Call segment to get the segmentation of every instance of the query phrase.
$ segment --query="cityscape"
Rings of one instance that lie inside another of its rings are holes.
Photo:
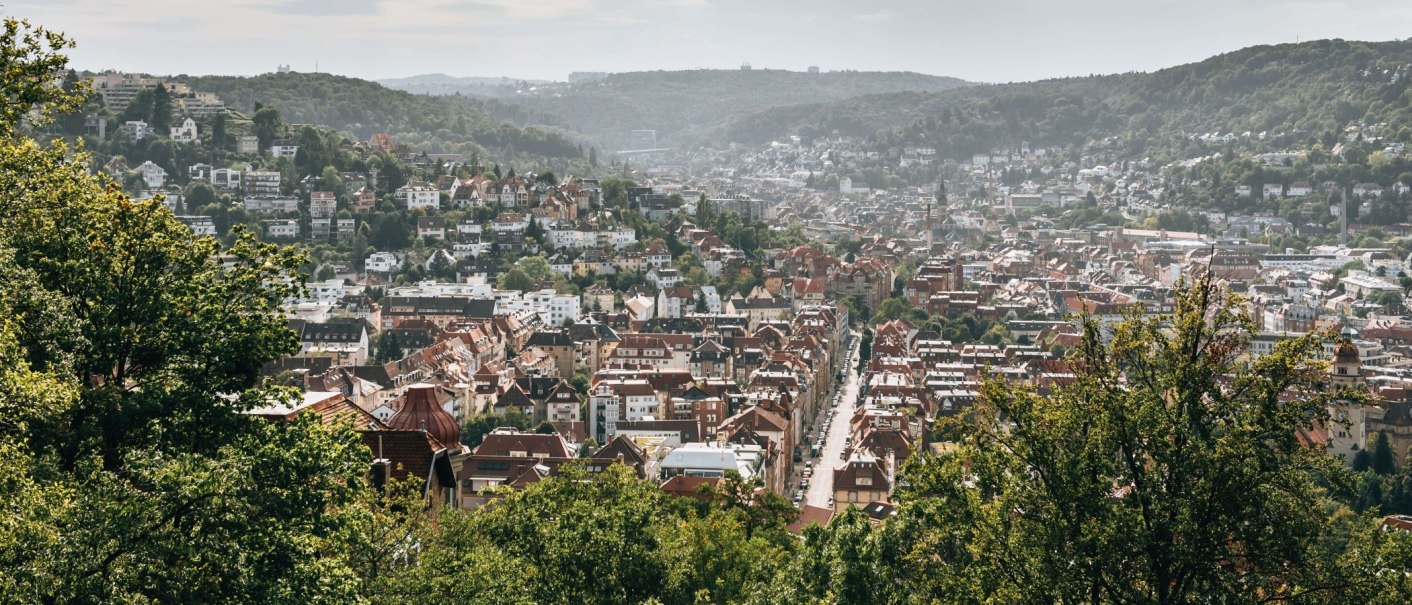
[[[258,75],[174,75],[94,62],[63,24],[5,18],[0,138],[0,450],[3,454],[0,603],[1409,603],[1412,588],[1412,41],[1318,39],[1200,50],[1211,58],[1142,71],[990,83],[942,75],[808,64],[780,70],[756,61],[707,69],[611,71],[611,61],[554,79],[430,74],[368,79],[274,64]]]

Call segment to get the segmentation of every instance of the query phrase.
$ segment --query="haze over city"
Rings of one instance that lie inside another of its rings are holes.
[[[1401,0],[1315,2],[1288,0],[1103,0],[899,1],[787,0],[772,2],[737,0],[475,0],[275,0],[219,2],[172,0],[13,0],[4,4],[4,14],[32,19],[64,31],[81,42],[72,54],[73,67],[90,70],[117,69],[163,74],[259,74],[287,64],[297,71],[320,71],[373,79],[429,73],[562,80],[572,71],[627,71],[735,67],[748,62],[757,68],[912,71],[985,82],[1023,81],[1052,77],[1160,69],[1249,46],[1325,38],[1385,40],[1407,36],[1412,4]]]

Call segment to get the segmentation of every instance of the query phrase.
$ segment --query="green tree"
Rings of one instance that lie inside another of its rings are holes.
[[[218,201],[218,195],[214,188],[208,183],[204,181],[192,181],[183,190],[183,204],[188,211],[193,211]]]
[[[163,83],[158,85],[153,92],[150,119],[150,125],[157,135],[164,137],[170,132],[171,120],[173,108],[170,93]]]
[[[505,413],[487,413],[475,415],[462,422],[462,430],[461,437],[462,443],[468,447],[474,448],[480,445],[485,436],[497,428],[505,427],[524,431],[530,428],[532,419],[519,410],[513,407],[507,409]]]
[[[379,336],[374,354],[374,360],[378,363],[387,363],[402,359],[404,352],[400,337],[396,332],[390,331]]]
[[[496,287],[505,290],[517,290],[521,292],[526,292],[535,288],[538,282],[530,278],[522,268],[515,267],[510,270],[502,274],[498,277]]]
[[[0,137],[9,137],[22,121],[38,126],[49,123],[57,116],[77,110],[84,103],[87,86],[81,85],[73,90],[64,90],[63,79],[68,60],[65,51],[73,46],[73,42],[60,33],[33,26],[27,21],[6,16],[0,36],[0,65],[5,66],[5,76],[0,86],[4,101],[0,109]]]
[[[197,239],[158,202],[132,200],[88,174],[89,157],[60,143],[44,147],[14,136],[16,123],[0,121],[0,191],[0,296],[0,413],[0,449],[7,464],[0,499],[8,504],[0,533],[0,558],[10,571],[0,588],[10,602],[275,602],[310,599],[346,602],[357,594],[336,538],[369,454],[351,431],[329,429],[313,417],[275,423],[241,412],[291,395],[259,380],[263,364],[298,350],[296,338],[286,326],[279,303],[296,292],[302,256],[238,232],[229,247],[211,238]],[[48,84],[19,75],[28,67],[45,64],[42,50],[63,38],[13,23],[7,28],[28,33],[0,42],[14,76],[0,80],[8,116],[19,101],[41,122],[69,100],[44,95]]]
[[[1370,449],[1371,453],[1370,467],[1373,472],[1379,475],[1390,475],[1396,472],[1395,458],[1388,438],[1385,432],[1379,431],[1376,435]]]
[[[252,117],[252,125],[254,133],[258,139],[259,148],[263,150],[268,148],[272,142],[282,134],[283,126],[283,121],[279,110],[272,106],[266,105],[256,110]]]
[[[956,453],[917,462],[901,495],[907,520],[896,527],[905,576],[918,579],[917,590],[941,600],[998,598],[1005,601],[1056,602],[1079,598],[1087,602],[1189,603],[1254,599],[1258,596],[1316,591],[1328,598],[1350,582],[1318,552],[1331,531],[1320,501],[1320,478],[1339,471],[1328,457],[1302,445],[1297,436],[1303,427],[1327,417],[1327,405],[1336,397],[1360,398],[1359,393],[1325,390],[1320,365],[1313,357],[1323,346],[1318,333],[1282,342],[1273,353],[1246,364],[1245,350],[1255,326],[1234,297],[1205,284],[1178,292],[1174,314],[1151,319],[1132,309],[1107,342],[1096,320],[1084,319],[1084,342],[1072,355],[1076,379],[1046,396],[997,380],[986,381],[974,415],[977,423]],[[950,564],[932,574],[916,566],[935,557]]]
[[[227,127],[227,117],[225,113],[218,113],[212,117],[210,132],[210,145],[214,151],[223,151],[226,149],[228,140]]]

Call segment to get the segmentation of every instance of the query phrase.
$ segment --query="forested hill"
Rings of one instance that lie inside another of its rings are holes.
[[[1375,43],[1325,40],[1294,44],[1250,47],[1191,64],[1150,72],[973,87],[935,93],[882,94],[844,101],[770,109],[735,121],[724,135],[727,140],[757,144],[789,134],[875,136],[880,143],[926,143],[949,157],[962,157],[994,147],[1027,141],[1036,145],[1071,144],[1116,135],[1135,152],[1152,147],[1157,140],[1178,138],[1182,133],[1229,132],[1284,132],[1296,139],[1325,138],[1349,125],[1387,123],[1397,130],[1412,119],[1412,101],[1407,82],[1412,75],[1412,40]]]
[[[542,116],[497,101],[459,97],[431,97],[390,89],[371,81],[326,74],[302,73],[280,73],[248,77],[210,76],[184,78],[196,91],[217,93],[232,109],[250,115],[256,102],[277,107],[288,123],[305,123],[329,126],[363,140],[377,132],[391,133],[396,140],[418,150],[456,152],[486,151],[499,158],[524,154],[553,158],[582,156],[586,145],[577,137],[558,128],[552,117]],[[545,123],[552,126],[521,126]]]
[[[582,83],[539,94],[519,95],[515,102],[535,110],[559,116],[576,129],[597,139],[609,148],[624,149],[631,145],[630,132],[639,129],[657,130],[658,141],[667,144],[688,144],[709,133],[717,133],[734,119],[773,107],[840,100],[863,95],[904,91],[941,91],[968,85],[960,79],[907,72],[874,72],[842,71],[814,73],[759,69],[755,70],[701,70],[634,72],[608,75],[604,79]]]

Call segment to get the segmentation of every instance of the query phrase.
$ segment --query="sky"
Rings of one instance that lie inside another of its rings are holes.
[[[1412,0],[1293,1],[1289,0],[373,0],[0,0],[0,12],[64,32],[76,41],[70,63],[77,69],[138,71],[160,75],[197,74],[255,75],[288,64],[296,71],[320,71],[371,79],[434,73],[560,80],[575,71],[630,71],[736,67],[748,62],[756,68],[912,71],[982,82],[1012,82],[1064,76],[1155,70],[1250,46],[1326,38],[1388,40],[1412,37]]]

